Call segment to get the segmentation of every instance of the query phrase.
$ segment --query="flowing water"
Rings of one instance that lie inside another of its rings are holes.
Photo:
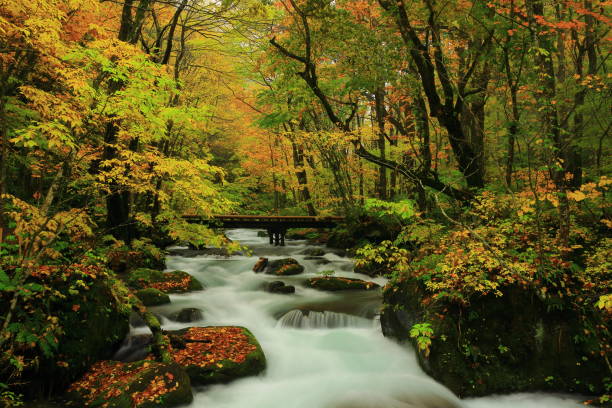
[[[460,401],[448,390],[428,377],[419,367],[412,350],[382,336],[377,316],[381,301],[379,290],[335,293],[318,291],[304,287],[302,282],[324,270],[335,270],[335,275],[373,280],[366,276],[353,273],[352,260],[330,252],[317,259],[301,254],[309,246],[303,241],[287,241],[287,247],[270,247],[267,239],[250,230],[232,230],[227,232],[228,237],[249,247],[253,255],[238,255],[227,258],[212,256],[172,256],[167,259],[168,268],[184,270],[192,274],[206,286],[206,291],[171,296],[172,304],[152,309],[163,316],[187,307],[203,309],[204,318],[200,321],[182,324],[162,318],[166,330],[198,325],[240,325],[249,328],[260,342],[267,358],[267,369],[262,375],[235,381],[227,385],[218,385],[197,389],[191,408],[528,408],[559,408],[582,407],[577,401],[564,396],[541,394],[520,394],[482,398]],[[273,259],[291,256],[306,267],[304,274],[281,278],[286,284],[295,285],[296,294],[272,294],[265,291],[264,286],[279,277],[251,272],[259,255]],[[375,278],[376,283],[385,284],[384,278]],[[134,334],[145,330],[132,328]]]

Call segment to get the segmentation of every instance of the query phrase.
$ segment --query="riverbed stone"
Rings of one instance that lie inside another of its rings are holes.
[[[173,313],[169,315],[169,319],[179,322],[184,323],[189,323],[203,319],[203,314],[201,309],[195,308],[184,308],[179,311]]]
[[[317,257],[321,257],[325,255],[326,251],[321,248],[315,247],[311,248],[307,248],[301,252],[301,254],[309,256]]]
[[[283,276],[295,275],[300,274],[304,271],[304,267],[297,262],[294,258],[285,258],[276,260],[269,261],[266,268],[265,273],[268,274]]]
[[[243,377],[256,375],[262,372],[266,366],[266,359],[259,343],[250,331],[244,327],[234,326],[210,326],[206,327],[191,327],[180,330],[167,332],[176,341],[172,341],[171,352],[175,361],[185,369],[189,375],[193,384],[204,385],[218,383],[225,383]],[[176,342],[177,337],[181,340]]]
[[[186,372],[176,363],[169,364],[146,360],[129,363],[124,363],[116,361],[102,361],[95,364],[90,369],[81,379],[70,386],[67,395],[67,406],[74,407],[134,408],[167,408],[190,403],[193,399],[190,379]]]
[[[259,273],[264,271],[268,264],[268,258],[262,257],[260,257],[254,266],[253,269],[254,272]]]
[[[313,256],[306,256],[305,255],[304,260],[308,260],[313,261],[318,265],[326,265],[331,263],[332,262],[323,257]]]
[[[167,294],[155,288],[149,288],[141,289],[135,292],[135,294],[142,302],[146,306],[156,306],[170,303],[170,299]]]
[[[361,280],[362,279],[328,276],[324,277],[316,277],[308,279],[306,285],[311,288],[326,291],[356,290],[370,290],[380,288],[380,285],[374,282]]]
[[[271,293],[284,294],[290,294],[295,293],[295,287],[291,285],[286,285],[284,282],[280,281],[273,281],[268,284],[266,290]]]
[[[195,278],[186,272],[180,271],[164,272],[152,269],[144,268],[140,268],[133,271],[128,275],[126,280],[128,285],[132,288],[137,290],[151,288],[159,290],[165,293],[184,293],[203,289],[202,284]]]

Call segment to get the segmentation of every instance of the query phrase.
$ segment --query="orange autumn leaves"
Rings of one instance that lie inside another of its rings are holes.
[[[228,360],[235,363],[240,363],[244,362],[249,354],[256,351],[257,347],[250,342],[249,337],[245,335],[242,328],[238,327],[191,327],[183,336],[186,345],[184,349],[170,349],[175,361],[182,366],[191,366],[195,365],[200,367],[215,366],[219,368],[223,368],[223,361]]]
[[[143,279],[143,285],[147,287],[153,288],[161,291],[167,293],[185,292],[189,291],[192,283],[192,277],[188,275],[175,272],[169,272],[164,274],[167,279],[163,281],[157,282],[152,282],[146,283]]]
[[[84,402],[87,407],[96,401],[107,400],[100,407],[111,406],[109,401],[120,396],[127,391],[139,376],[149,370],[163,367],[161,363],[152,362],[134,363],[128,364],[115,361],[104,361],[94,364],[88,373],[80,380],[71,385],[68,392],[77,392],[84,396]],[[130,394],[132,406],[137,407],[147,401],[157,401],[164,395],[176,390],[180,386],[171,372],[164,372],[154,377],[142,391],[135,391]]]

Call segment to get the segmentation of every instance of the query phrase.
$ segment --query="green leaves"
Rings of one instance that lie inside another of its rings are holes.
[[[424,353],[425,357],[428,357],[430,353],[431,340],[434,334],[434,331],[430,323],[419,323],[412,326],[410,330],[409,335],[411,338],[415,339],[418,350]]]
[[[402,221],[407,221],[414,217],[416,213],[414,203],[414,201],[406,199],[398,202],[391,202],[370,198],[365,201],[365,208],[380,217],[387,216],[393,216],[398,218]]]

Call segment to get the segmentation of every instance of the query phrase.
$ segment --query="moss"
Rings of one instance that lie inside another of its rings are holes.
[[[182,271],[162,272],[157,270],[144,268],[140,268],[131,272],[126,278],[126,282],[131,288],[139,290],[149,288],[154,288],[166,293],[183,293],[191,291],[202,290],[203,286],[198,280],[186,272]]]
[[[327,276],[329,277],[319,277],[311,278],[306,282],[306,286],[316,289],[327,291],[354,290],[370,290],[379,288],[381,286],[373,282],[371,282],[358,279],[350,278]]]
[[[170,299],[168,295],[155,288],[148,288],[139,290],[134,294],[143,302],[144,306],[156,306],[170,303]]]
[[[304,271],[304,267],[298,263],[296,259],[290,258],[284,258],[276,260],[269,261],[265,271],[266,274],[272,274],[282,276],[296,275],[301,273]]]
[[[185,345],[186,349],[173,351],[176,361],[184,367],[194,384],[203,384],[225,383],[236,379],[261,373],[266,368],[266,359],[259,343],[248,329],[234,326],[220,327],[190,328],[169,332],[172,336],[180,336]],[[194,329],[198,335],[196,340],[190,334]]]
[[[26,395],[47,394],[62,389],[84,373],[90,365],[99,360],[111,357],[118,348],[129,331],[129,312],[119,305],[110,290],[108,280],[99,277],[91,281],[81,276],[81,282],[86,282],[87,288],[63,298],[50,297],[47,301],[46,310],[50,315],[57,316],[63,332],[58,338],[57,349],[52,356],[40,356],[40,363],[36,369],[23,375],[29,380]],[[72,283],[70,275],[66,280],[61,279],[61,274],[58,274],[57,282],[49,283],[53,288],[63,293],[69,293],[68,288]]]
[[[98,363],[80,380],[72,384],[66,396],[68,406],[78,407],[141,408],[170,407],[190,403],[193,399],[190,379],[186,372],[177,364],[173,363],[167,364],[144,360],[126,364],[120,362],[108,361]]]
[[[427,292],[414,279],[388,285],[384,293],[385,306],[381,315],[381,322],[385,335],[407,340],[410,328],[416,323],[429,322],[434,331],[429,357],[419,354],[419,361],[425,371],[461,397],[488,395],[494,393],[542,391],[575,392],[585,394],[601,393],[604,387],[603,378],[607,370],[603,358],[592,354],[594,350],[583,330],[585,325],[572,310],[549,310],[546,304],[528,290],[510,287],[505,289],[502,297],[484,296],[471,298],[469,307],[442,301],[437,301],[435,314],[426,304]]]
[[[324,256],[326,253],[326,251],[321,248],[308,248],[301,252],[301,254],[309,256],[318,257]]]

